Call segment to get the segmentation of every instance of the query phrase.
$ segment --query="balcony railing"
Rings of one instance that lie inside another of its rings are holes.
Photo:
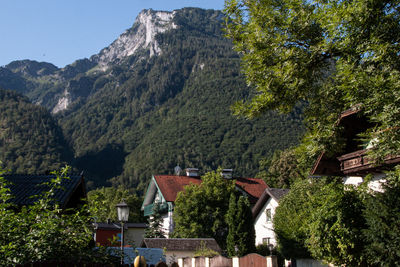
[[[144,216],[151,216],[153,212],[153,208],[154,204],[151,204],[144,207]],[[163,213],[167,212],[168,210],[168,204],[164,202],[165,203],[160,203],[160,212]]]
[[[340,166],[341,170],[344,174],[355,174],[359,173],[366,172],[371,169],[377,167],[368,157],[366,148],[365,149],[343,155],[337,158],[340,162]],[[400,162],[400,156],[393,156],[389,157],[386,157],[383,164],[380,164],[381,167],[392,164]]]

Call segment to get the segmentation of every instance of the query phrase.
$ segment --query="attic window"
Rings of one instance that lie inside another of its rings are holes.
[[[271,222],[272,220],[272,216],[271,209],[266,209],[266,222]]]

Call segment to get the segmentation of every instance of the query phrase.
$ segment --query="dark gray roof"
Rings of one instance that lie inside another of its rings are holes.
[[[195,251],[203,247],[211,249],[218,252],[221,252],[221,249],[217,243],[214,238],[145,238],[142,242],[141,247],[152,248],[164,248],[168,251]]]
[[[19,206],[32,205],[38,198],[33,196],[39,196],[49,189],[49,186],[43,184],[49,182],[56,177],[53,175],[34,175],[12,174],[8,175],[3,175],[6,181],[10,182],[9,187],[13,196],[11,202]],[[82,176],[68,176],[70,177],[61,181],[61,189],[55,190],[55,194],[53,197],[59,204],[62,208],[69,207],[68,203],[71,199],[73,197],[81,198],[86,197],[86,193],[83,178]],[[80,199],[73,199],[72,202],[80,202]]]
[[[287,189],[271,188],[270,188],[266,188],[265,190],[252,209],[252,213],[254,218],[256,218],[259,213],[262,209],[267,201],[271,198],[275,199],[277,202],[291,190]]]
[[[116,230],[120,229],[120,223],[94,223],[95,229],[110,230]],[[124,226],[125,226],[124,229],[129,228],[146,228],[149,226],[145,223],[125,223]]]
[[[265,191],[272,197],[276,200],[278,201],[290,191],[289,189],[285,189],[271,188],[267,188]]]

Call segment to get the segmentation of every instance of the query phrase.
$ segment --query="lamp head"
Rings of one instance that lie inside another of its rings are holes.
[[[123,198],[122,202],[116,205],[118,214],[118,220],[122,222],[127,222],[129,217],[129,207],[125,202]]]

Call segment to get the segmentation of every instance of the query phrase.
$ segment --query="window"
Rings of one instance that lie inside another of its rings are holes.
[[[271,209],[266,209],[266,222],[271,222],[272,220],[272,216]]]
[[[270,239],[272,238],[268,237],[266,238],[262,238],[263,245],[264,244],[265,244],[269,245],[271,240]]]

